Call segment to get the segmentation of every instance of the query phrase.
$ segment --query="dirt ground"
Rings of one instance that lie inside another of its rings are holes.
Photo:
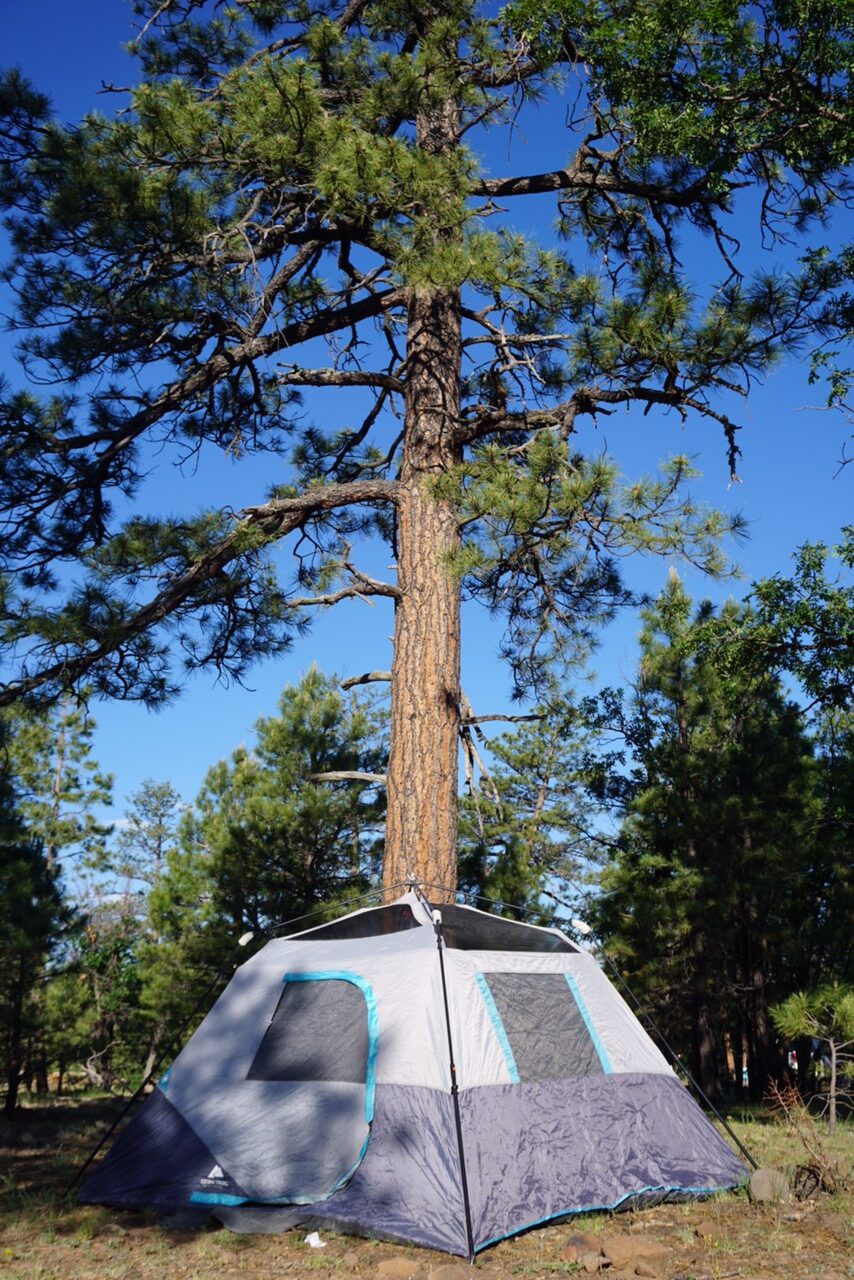
[[[348,1275],[375,1280],[461,1280],[480,1273],[482,1280],[549,1280],[553,1277],[599,1272],[616,1280],[636,1275],[666,1280],[763,1280],[820,1277],[824,1280],[854,1280],[854,1175],[844,1190],[775,1206],[756,1206],[741,1192],[687,1205],[664,1205],[637,1212],[583,1215],[557,1225],[535,1229],[483,1252],[473,1270],[459,1260],[435,1252],[321,1232],[326,1247],[314,1250],[305,1243],[305,1231],[258,1237],[234,1235],[224,1230],[180,1231],[163,1227],[153,1216],[79,1206],[63,1190],[117,1108],[110,1100],[69,1100],[60,1106],[27,1108],[14,1122],[0,1121],[0,1280],[265,1280],[306,1275],[339,1280]],[[789,1172],[806,1158],[802,1144],[782,1123],[760,1113],[730,1121],[757,1161]],[[841,1125],[831,1145],[834,1156],[850,1171],[854,1162],[854,1124]]]

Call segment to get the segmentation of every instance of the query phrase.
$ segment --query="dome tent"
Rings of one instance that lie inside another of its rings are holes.
[[[239,969],[189,1042],[82,1187],[81,1198],[91,1203],[196,1210],[238,1231],[274,1231],[309,1223],[398,1240],[468,1256],[520,1230],[573,1213],[622,1207],[653,1199],[700,1196],[741,1184],[746,1171],[705,1117],[594,960],[558,931],[520,924],[464,906],[442,905],[438,928],[428,903],[411,891],[390,905],[365,909],[296,936],[272,941]]]

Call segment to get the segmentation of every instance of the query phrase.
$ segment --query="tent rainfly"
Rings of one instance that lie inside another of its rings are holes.
[[[522,925],[464,906],[444,905],[436,913],[414,892],[391,904],[359,911],[291,938],[272,941],[240,968],[192,1038],[85,1183],[80,1196],[86,1202],[199,1211],[240,1232],[267,1232],[310,1224],[408,1242],[466,1256],[530,1227],[576,1213],[707,1195],[743,1183],[746,1171],[704,1116],[592,957],[557,930]]]

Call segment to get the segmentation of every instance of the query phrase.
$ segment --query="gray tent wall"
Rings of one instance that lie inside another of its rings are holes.
[[[84,1185],[81,1198],[90,1202],[175,1209],[193,1206],[238,1231],[280,1230],[306,1221],[419,1244],[465,1256],[469,1252],[439,961],[430,912],[416,895],[408,893],[391,908],[370,909],[296,937],[273,941],[241,968],[155,1090]],[[611,1208],[663,1196],[699,1196],[742,1183],[746,1171],[704,1116],[594,961],[556,930],[538,930],[458,907],[447,909],[445,965],[474,1248],[478,1250],[527,1227],[575,1212]],[[395,932],[348,936],[390,926]]]

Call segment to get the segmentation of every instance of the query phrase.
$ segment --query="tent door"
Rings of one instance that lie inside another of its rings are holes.
[[[378,1026],[372,988],[361,977],[345,971],[285,973],[280,998],[243,1083],[231,1084],[222,1099],[208,1099],[221,1107],[214,1123],[217,1160],[245,1193],[241,1200],[263,1203],[310,1203],[327,1198],[347,1182],[365,1156],[373,1117]],[[197,1203],[216,1203],[216,1193],[204,1188],[190,1198]]]

